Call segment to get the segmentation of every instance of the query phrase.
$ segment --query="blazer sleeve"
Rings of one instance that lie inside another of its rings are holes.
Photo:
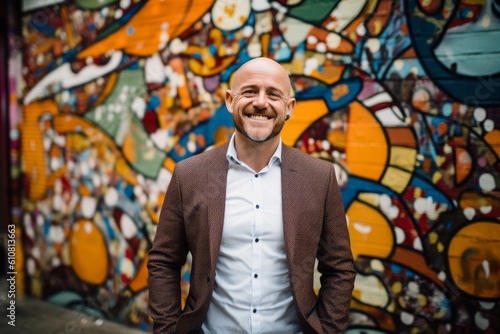
[[[333,165],[331,164],[329,185],[325,204],[323,226],[320,244],[318,250],[318,271],[322,274],[320,279],[321,283],[321,287],[319,293],[317,307],[317,312],[325,333],[344,333],[347,327],[349,318],[350,302],[356,273],[354,269],[353,257],[350,246],[350,241],[347,224],[340,192],[337,182]]]
[[[177,165],[167,190],[160,214],[159,221],[152,247],[148,255],[148,272],[150,314],[154,322],[153,329],[155,334],[164,333],[174,333],[177,321],[181,313],[181,301],[180,278],[181,269],[186,261],[188,246],[184,227],[182,197],[178,169]]]

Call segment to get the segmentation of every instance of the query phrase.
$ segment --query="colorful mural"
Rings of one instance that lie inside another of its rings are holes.
[[[148,307],[146,258],[154,235],[160,207],[174,167],[177,162],[227,141],[235,129],[222,100],[235,70],[248,59],[263,56],[278,60],[289,72],[298,104],[282,135],[283,142],[335,165],[344,201],[358,274],[352,300],[349,333],[500,333],[500,43],[500,3],[494,0],[273,0],[150,0],[74,0],[26,10],[22,18],[23,55],[20,136],[24,192],[22,223],[27,293],[56,303],[147,330],[151,328]],[[189,290],[189,263],[183,268],[183,292]]]

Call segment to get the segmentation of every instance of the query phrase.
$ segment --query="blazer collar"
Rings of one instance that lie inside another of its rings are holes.
[[[225,213],[226,191],[227,179],[228,161],[226,157],[228,142],[218,147],[214,148],[212,153],[206,164],[206,195],[208,203],[208,225],[210,240],[208,247],[208,251],[210,256],[210,263],[214,272],[217,261],[221,242],[224,217]]]
[[[282,155],[281,177],[282,185],[282,209],[283,223],[285,247],[287,255],[287,259],[290,268],[291,261],[294,260],[295,256],[294,250],[296,250],[295,243],[297,239],[296,218],[294,213],[296,208],[303,206],[305,204],[300,200],[300,196],[295,196],[295,193],[301,189],[301,185],[303,181],[299,175],[296,160],[296,150],[283,144]]]

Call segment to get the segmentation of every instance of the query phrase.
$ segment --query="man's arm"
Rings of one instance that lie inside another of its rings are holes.
[[[180,278],[181,267],[185,264],[188,249],[184,226],[182,207],[182,200],[178,173],[174,172],[172,178],[168,187],[163,205],[161,210],[160,217],[152,247],[148,255],[150,313],[154,323],[153,327],[155,334],[164,333],[174,333],[177,321],[181,313],[181,301]]]
[[[321,287],[317,307],[317,312],[322,324],[323,329],[325,333],[344,333],[348,324],[351,295],[354,285],[354,281],[356,273],[353,266],[353,261],[348,230],[342,201],[333,165],[330,172],[330,179],[328,193],[325,203],[325,212],[321,239],[318,251],[318,270],[321,274]]]

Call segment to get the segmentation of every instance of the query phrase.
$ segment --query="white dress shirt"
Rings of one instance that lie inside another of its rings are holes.
[[[229,162],[227,181],[225,214],[220,251],[216,268],[215,285],[207,316],[202,327],[202,333],[302,333],[297,317],[290,286],[284,241],[281,189],[281,140],[268,165],[257,173],[238,159],[234,144],[234,134],[229,144],[227,155]]]

